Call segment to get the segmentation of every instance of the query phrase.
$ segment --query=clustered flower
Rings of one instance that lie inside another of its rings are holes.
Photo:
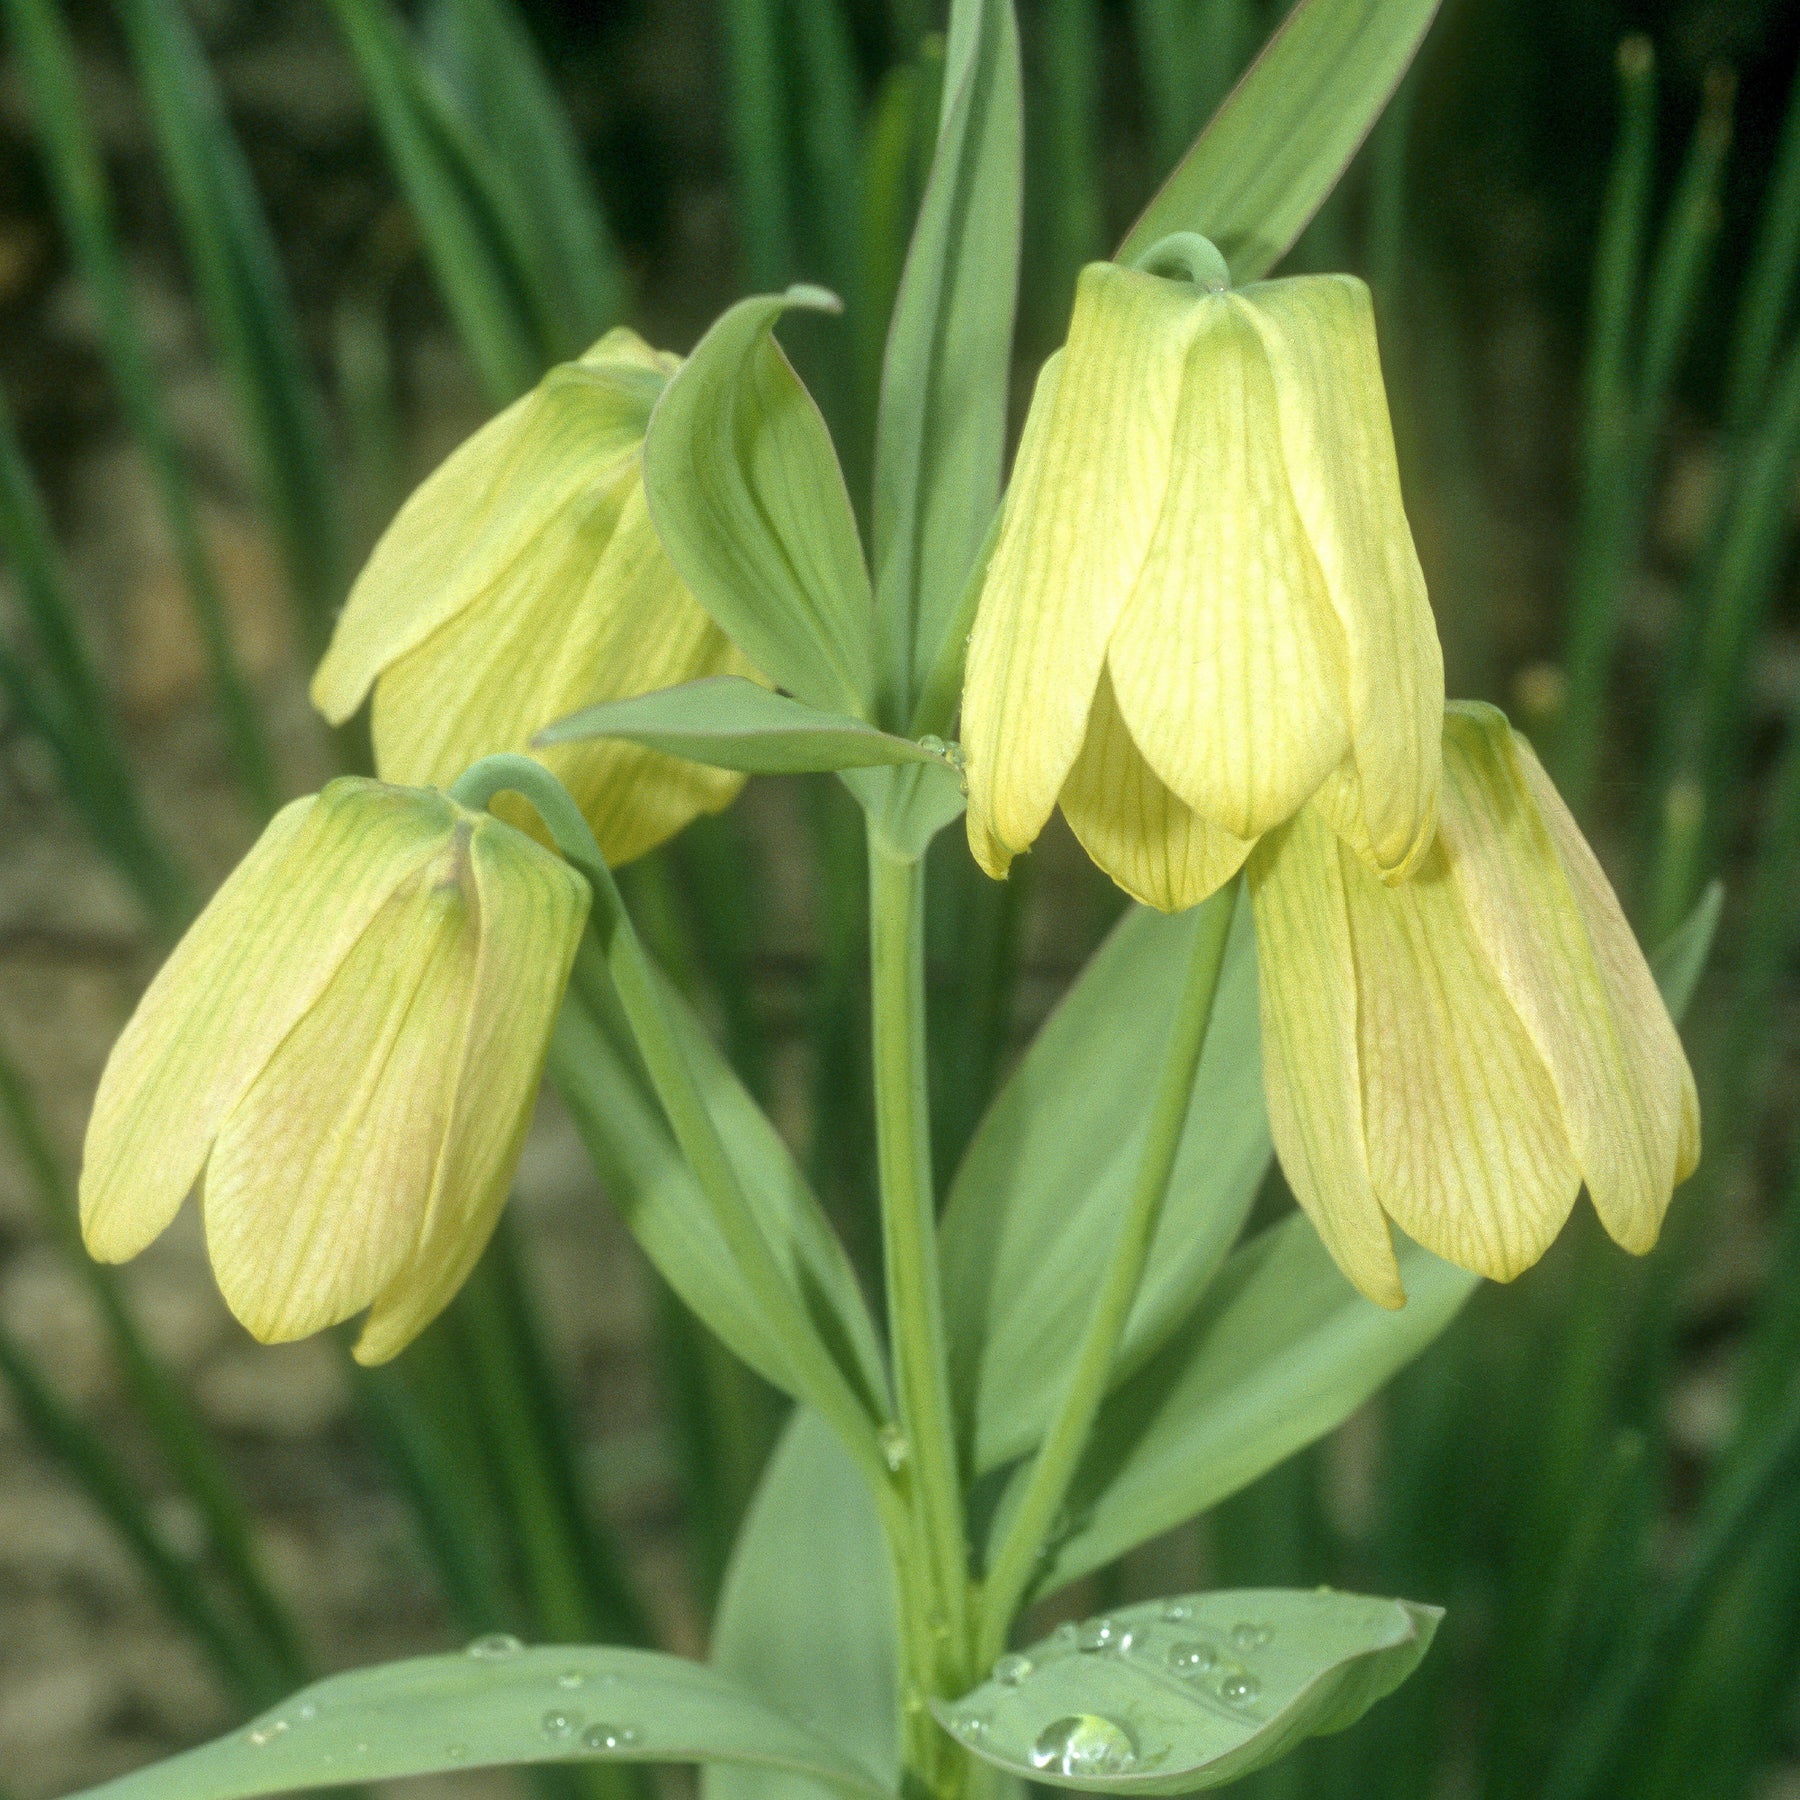
[[[1040,376],[973,627],[963,705],[970,847],[991,876],[1032,845],[1058,805],[1093,859],[1135,898],[1168,911],[1195,906],[1243,871],[1258,940],[1265,1087],[1275,1147],[1292,1188],[1344,1273],[1373,1301],[1403,1302],[1389,1220],[1445,1259],[1506,1280],[1542,1255],[1585,1184],[1609,1233],[1643,1252],[1700,1150],[1694,1083],[1674,1028],[1606,877],[1529,747],[1492,707],[1445,703],[1441,654],[1401,497],[1368,291],[1349,276],[1304,277],[1245,286],[1099,263],[1082,272],[1068,341]],[[88,1245],[109,1261],[133,1256],[166,1227],[196,1182],[222,1292],[259,1338],[292,1338],[369,1309],[357,1354],[374,1361],[400,1350],[453,1295],[494,1228],[515,1164],[588,905],[586,882],[541,842],[529,811],[468,812],[438,792],[481,755],[527,749],[540,728],[582,706],[751,667],[669,562],[645,505],[641,451],[651,409],[677,362],[618,330],[501,414],[454,453],[403,506],[355,587],[313,688],[328,719],[348,719],[371,691],[379,781],[342,781],[284,810],[178,946],[113,1050],[90,1125],[80,1201]],[[612,862],[630,860],[733,797],[742,777],[614,740],[532,751],[564,781]]]

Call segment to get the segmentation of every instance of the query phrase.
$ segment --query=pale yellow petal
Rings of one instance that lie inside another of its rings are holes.
[[[528,749],[535,731],[598,700],[627,697],[713,674],[751,671],[675,574],[649,520],[635,463],[615,478],[607,507],[593,507],[550,553],[547,545],[385,671],[377,684],[372,728],[378,764],[388,779],[445,786],[482,755]],[[596,742],[534,752],[564,780],[588,817],[611,864],[620,865],[674,834],[696,814],[728,804],[743,777],[621,744]],[[519,806],[505,814],[535,831],[534,814]]]
[[[1135,744],[1120,715],[1109,676],[1103,671],[1095,694],[1085,741],[1060,798],[1066,818],[1091,859],[1133,898],[1166,912],[1182,911],[1208,898],[1236,874],[1252,847],[1194,812],[1162,783]]]
[[[662,374],[633,354],[601,360],[598,344],[588,360],[562,365],[463,443],[413,492],[382,536],[354,585],[312,685],[313,704],[335,724],[351,716],[381,672],[495,587],[514,587],[543,579],[538,565],[561,558],[571,534],[584,530],[591,514],[617,505],[612,491],[639,448]]]
[[[1416,1240],[1445,1259],[1493,1279],[1510,1279],[1535,1262],[1560,1231],[1579,1191],[1580,1177],[1550,1073],[1473,934],[1441,840],[1402,886],[1386,886],[1333,838],[1343,874],[1356,973],[1359,1056],[1369,1168],[1385,1210]]]
[[[1372,1184],[1363,1124],[1355,961],[1346,902],[1344,862],[1331,830],[1308,808],[1262,841],[1248,861],[1247,876],[1256,933],[1265,1095],[1273,1139],[1287,1180],[1340,1269],[1372,1301],[1392,1309],[1406,1300],[1387,1222]]]
[[[1242,293],[1267,347],[1280,404],[1282,446],[1296,503],[1312,542],[1347,645],[1349,722],[1368,844],[1378,871],[1396,876],[1414,862],[1431,835],[1440,762],[1439,742],[1444,695],[1441,652],[1411,533],[1405,517],[1368,292],[1353,276],[1322,276],[1254,284]]]
[[[219,1126],[294,1024],[326,986],[389,894],[440,847],[450,819],[447,802],[347,778],[282,810],[170,955],[113,1047],[90,1115],[80,1185],[81,1226],[90,1249],[100,1260],[121,1261],[136,1254],[167,1226],[198,1176]]]
[[[1343,641],[1317,560],[1294,503],[1281,450],[1274,379],[1260,339],[1241,300],[1221,295],[1201,300],[1175,424],[1176,455],[1149,554],[1107,653],[1120,711],[1153,770],[1189,807],[1240,838],[1254,838],[1289,818],[1349,750]]]
[[[1081,272],[1068,342],[1054,371],[1048,365],[1033,400],[1030,455],[1022,458],[985,582],[969,652],[962,725],[971,803],[982,827],[1014,854],[1029,847],[1049,816],[1079,751],[1105,650],[1152,537],[1170,467],[1174,416],[1196,303],[1186,286],[1103,263]]]
[[[1485,952],[1543,1057],[1561,1100],[1576,1158],[1602,1220],[1620,1244],[1641,1254],[1654,1244],[1675,1183],[1694,1147],[1692,1084],[1685,1055],[1644,956],[1594,855],[1529,747],[1491,706],[1458,705],[1445,718],[1442,836],[1466,908]]]
[[[485,1247],[503,1208],[540,1082],[547,1048],[589,905],[588,887],[564,862],[495,820],[476,824],[472,852],[479,925],[479,958],[464,1032],[441,1047],[451,1099],[450,1129],[412,1256],[377,1296],[354,1352],[363,1363],[380,1363],[404,1348],[455,1295]]]
[[[221,1292],[238,1319],[263,1342],[287,1341],[319,1331],[362,1310],[414,1257],[450,1122],[455,1051],[467,1023],[476,971],[477,921],[466,829],[384,904],[329,985],[292,1030],[224,1121],[201,1185],[208,1249]]]

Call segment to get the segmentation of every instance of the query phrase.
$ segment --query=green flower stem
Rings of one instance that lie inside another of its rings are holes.
[[[1238,889],[1234,883],[1228,902],[1202,916],[1155,1099],[1137,1178],[1077,1355],[1072,1378],[1005,1529],[983,1586],[978,1647],[982,1667],[1003,1649],[1012,1620],[1024,1601],[1109,1384],[1115,1355],[1134,1303],[1170,1181],[1210,1023]]]
[[[711,1203],[722,1234],[746,1276],[774,1316],[788,1309],[785,1279],[752,1212],[690,1068],[661,1007],[651,966],[638,940],[610,870],[581,812],[560,782],[542,765],[523,755],[500,754],[477,761],[451,788],[451,797],[465,807],[481,808],[502,791],[517,792],[535,807],[563,856],[589,881],[594,897],[589,929],[594,931],[645,1065],[676,1140]],[[810,1365],[795,1383],[824,1412],[867,1475],[883,1508],[891,1508],[893,1490],[869,1408],[822,1344],[809,1342],[804,1352]]]
[[[925,1660],[909,1670],[909,1683],[928,1682],[932,1693],[958,1693],[968,1684],[968,1560],[950,1400],[938,1261],[927,1094],[923,859],[895,857],[870,830],[869,855],[874,1079],[879,1179],[889,1322],[903,1451],[896,1459],[926,1560],[928,1612],[937,1625],[930,1643],[908,1647]],[[914,1771],[929,1780],[929,1764],[941,1754],[936,1741],[917,1745],[928,1765]],[[902,1567],[902,1587],[917,1586],[918,1569]],[[906,1715],[930,1732],[929,1722],[909,1703]]]

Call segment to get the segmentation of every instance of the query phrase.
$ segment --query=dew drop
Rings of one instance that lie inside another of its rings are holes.
[[[1075,1645],[1078,1637],[1078,1628],[1074,1622],[1066,1621],[1057,1626],[1052,1636],[1052,1642],[1057,1645],[1066,1647]]]
[[[627,1748],[638,1742],[638,1732],[631,1727],[602,1723],[597,1723],[590,1726],[582,1733],[581,1742],[586,1749],[597,1751],[615,1751]]]
[[[455,1743],[448,1746],[445,1753],[448,1760],[453,1761],[461,1761],[466,1759],[469,1754],[467,1744]]]
[[[518,1653],[523,1647],[518,1638],[506,1633],[493,1633],[478,1638],[467,1646],[467,1655],[479,1659],[495,1659],[507,1657]]]
[[[1267,1626],[1246,1621],[1235,1624],[1231,1630],[1230,1636],[1233,1646],[1242,1651],[1247,1651],[1262,1647],[1270,1641],[1271,1634]]]
[[[897,1474],[904,1466],[910,1454],[910,1446],[906,1436],[897,1425],[890,1423],[881,1428],[878,1437],[884,1461],[890,1473]]]
[[[1221,1680],[1219,1690],[1221,1697],[1230,1703],[1242,1705],[1255,1700],[1261,1693],[1261,1684],[1255,1676],[1247,1671],[1239,1669],[1228,1674]]]
[[[543,1714],[540,1727],[544,1735],[555,1740],[566,1740],[574,1734],[577,1720],[562,1710],[552,1709]]]
[[[318,1707],[314,1702],[304,1701],[296,1708],[296,1723],[309,1723],[318,1716]]]
[[[987,1736],[991,1722],[989,1715],[980,1711],[952,1716],[952,1730],[963,1740],[980,1741]]]
[[[1106,1651],[1121,1652],[1129,1648],[1133,1640],[1129,1629],[1121,1626],[1110,1617],[1102,1617],[1087,1622],[1077,1629],[1076,1647],[1086,1654]]]
[[[1192,1617],[1192,1607],[1184,1601],[1173,1600],[1166,1603],[1161,1610],[1161,1617],[1166,1623],[1181,1623]]]
[[[927,734],[920,737],[917,741],[920,749],[930,754],[941,757],[945,755],[947,747],[946,742],[943,738],[934,734]]]
[[[251,1727],[245,1734],[245,1741],[253,1747],[261,1748],[273,1743],[289,1731],[290,1727],[286,1719],[276,1718]]]
[[[1019,1686],[1032,1674],[1034,1666],[1030,1658],[1022,1654],[1013,1653],[1001,1656],[993,1665],[992,1678],[1003,1686],[1014,1687]]]
[[[556,1687],[565,1691],[574,1691],[585,1687],[587,1678],[585,1674],[576,1670],[565,1670],[556,1677]]]
[[[1185,1678],[1194,1678],[1210,1672],[1217,1666],[1219,1659],[1217,1650],[1211,1643],[1200,1641],[1182,1641],[1171,1645],[1167,1653],[1167,1661],[1170,1668]]]
[[[1131,1736],[1121,1724],[1099,1715],[1085,1713],[1064,1717],[1047,1726],[1031,1748],[1032,1766],[1067,1776],[1123,1774],[1137,1763],[1137,1750]]]

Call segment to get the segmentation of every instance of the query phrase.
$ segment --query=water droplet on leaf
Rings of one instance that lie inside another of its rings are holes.
[[[986,1737],[991,1723],[989,1715],[978,1711],[953,1716],[952,1727],[957,1735],[966,1740],[980,1740]]]
[[[556,1686],[566,1691],[578,1690],[586,1685],[586,1675],[578,1670],[568,1670],[559,1674],[556,1679]]]
[[[510,1656],[519,1652],[523,1647],[519,1639],[509,1634],[493,1633],[478,1638],[468,1645],[467,1655],[479,1659],[495,1659]]]
[[[1062,1718],[1045,1728],[1034,1744],[1031,1753],[1032,1766],[1067,1776],[1121,1774],[1129,1771],[1137,1762],[1137,1750],[1131,1736],[1121,1724],[1099,1715],[1083,1713]]]
[[[1183,1641],[1171,1645],[1167,1653],[1167,1660],[1171,1669],[1185,1677],[1192,1678],[1209,1672],[1215,1668],[1219,1660],[1217,1650],[1212,1644],[1202,1641]]]
[[[992,1678],[1002,1685],[1012,1687],[1020,1685],[1033,1671],[1034,1666],[1030,1658],[1022,1654],[1013,1653],[1001,1656],[993,1665]]]
[[[1243,1652],[1261,1647],[1269,1642],[1271,1633],[1266,1626],[1252,1622],[1240,1622],[1233,1626],[1230,1634],[1232,1645]]]
[[[1219,1690],[1221,1697],[1232,1704],[1246,1704],[1261,1696],[1261,1684],[1255,1676],[1244,1670],[1239,1669],[1226,1674],[1221,1680]]]
[[[574,1734],[577,1721],[564,1711],[553,1709],[544,1713],[540,1723],[544,1735],[556,1740],[565,1740]]]
[[[596,1723],[583,1732],[581,1742],[586,1749],[598,1751],[615,1751],[627,1748],[638,1741],[638,1732],[631,1727],[600,1723]]]
[[[884,1461],[890,1473],[897,1474],[905,1464],[910,1454],[910,1446],[906,1436],[898,1426],[890,1423],[882,1427],[878,1435]]]
[[[1186,1602],[1175,1600],[1166,1603],[1161,1610],[1161,1617],[1165,1622],[1178,1623],[1185,1621],[1192,1616],[1192,1609]]]
[[[1076,1645],[1085,1654],[1106,1651],[1121,1652],[1129,1648],[1133,1640],[1131,1630],[1121,1626],[1109,1616],[1087,1621],[1077,1630]]]
[[[1078,1629],[1075,1623],[1066,1621],[1057,1626],[1052,1636],[1052,1642],[1060,1646],[1073,1646],[1077,1641]]]

